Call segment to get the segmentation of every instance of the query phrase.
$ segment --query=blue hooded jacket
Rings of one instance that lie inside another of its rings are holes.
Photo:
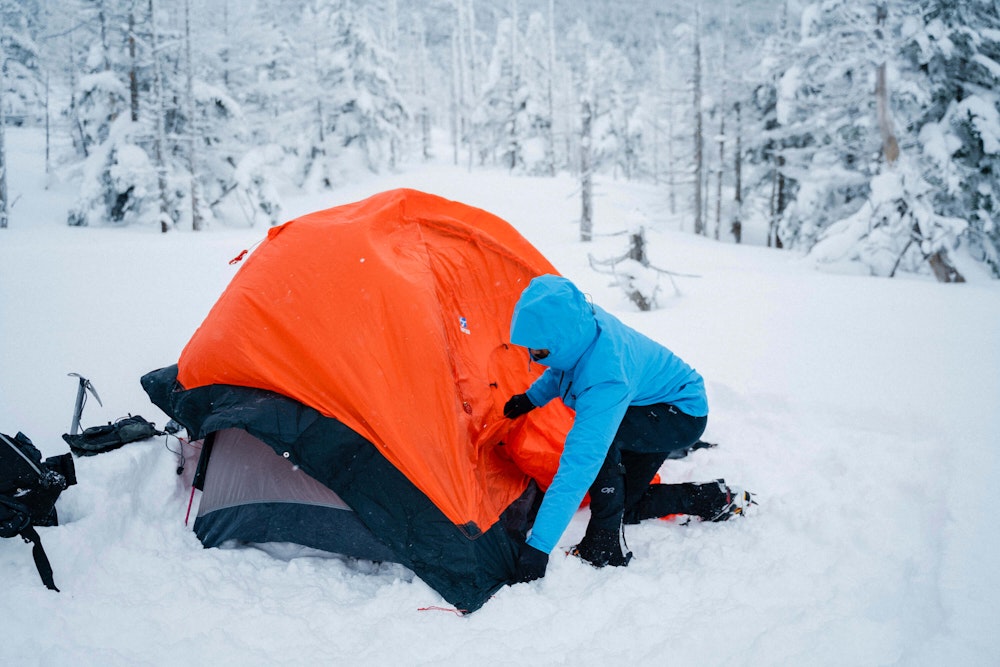
[[[708,416],[708,406],[702,377],[667,348],[622,323],[601,308],[593,305],[568,279],[547,274],[532,280],[515,306],[511,324],[511,342],[530,349],[548,349],[550,354],[538,363],[548,367],[526,392],[533,405],[541,406],[558,397],[577,414],[568,434],[555,476],[545,495],[527,544],[549,554],[562,535],[600,469],[628,407],[667,403],[692,416]]]

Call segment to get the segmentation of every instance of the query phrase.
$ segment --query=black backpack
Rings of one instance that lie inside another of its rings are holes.
[[[75,468],[71,453],[42,460],[41,454],[28,437],[19,431],[14,438],[0,432],[0,537],[7,538],[19,536],[27,543],[33,543],[33,558],[42,581],[49,589],[58,591],[54,583],[52,570],[35,526],[58,526],[58,517],[55,506],[56,501],[63,490],[76,483]]]
[[[145,439],[165,433],[156,429],[154,424],[148,421],[139,415],[130,415],[115,422],[88,428],[78,435],[63,434],[63,438],[70,447],[73,454],[77,456],[91,456],[117,449],[128,443]]]

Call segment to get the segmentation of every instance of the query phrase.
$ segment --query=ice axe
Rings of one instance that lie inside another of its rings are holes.
[[[77,435],[79,431],[81,417],[84,405],[86,401],[86,392],[90,392],[103,408],[103,405],[92,383],[86,378],[76,373],[69,373],[68,376],[74,377],[78,377],[78,387],[70,435]]]

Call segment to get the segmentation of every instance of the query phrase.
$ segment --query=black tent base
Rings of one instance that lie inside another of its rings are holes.
[[[292,543],[337,554],[378,562],[398,562],[398,558],[362,524],[353,511],[284,503],[257,503],[233,508],[221,509],[197,518],[194,524],[194,532],[206,548],[217,547],[230,540],[253,544],[274,543]]]
[[[244,430],[232,428],[212,433],[199,461],[199,485],[203,488],[194,530],[205,547],[216,547],[229,540],[251,543],[288,542],[367,560],[397,562],[394,553],[375,537],[346,503],[330,489],[296,468],[285,457],[277,456],[270,447]]]
[[[155,405],[186,427],[191,438],[198,439],[229,428],[248,432],[308,478],[333,491],[353,511],[356,518],[393,557],[375,560],[393,560],[407,567],[463,613],[475,611],[512,578],[516,559],[541,496],[533,482],[526,487],[524,494],[502,513],[499,521],[483,530],[475,525],[456,525],[372,444],[339,421],[287,397],[263,390],[227,385],[213,385],[187,390],[177,383],[177,365],[146,373],[141,384]],[[202,522],[199,530],[213,541],[225,533],[217,527],[211,529]],[[307,540],[320,539],[313,533],[286,541],[309,545]],[[206,472],[205,489],[211,486],[211,465]],[[285,525],[276,533],[287,537]]]

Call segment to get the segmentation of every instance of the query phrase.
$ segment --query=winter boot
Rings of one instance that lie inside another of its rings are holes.
[[[738,489],[731,489],[725,485],[724,479],[708,483],[658,484],[649,486],[635,505],[625,509],[624,524],[636,524],[642,520],[680,514],[698,517],[706,521],[724,521],[735,515],[743,515],[748,506],[756,503],[749,492]]]
[[[752,505],[758,504],[753,498],[751,493],[737,487],[729,487],[724,484],[723,480],[718,480],[718,484],[725,493],[725,503],[715,511],[714,515],[706,520],[717,522],[725,521],[734,516],[746,516],[747,509]]]
[[[600,568],[607,565],[616,566],[627,566],[633,556],[632,551],[624,555],[622,551],[619,531],[588,527],[587,532],[579,544],[569,551],[570,555],[577,556],[588,562],[595,567]]]

